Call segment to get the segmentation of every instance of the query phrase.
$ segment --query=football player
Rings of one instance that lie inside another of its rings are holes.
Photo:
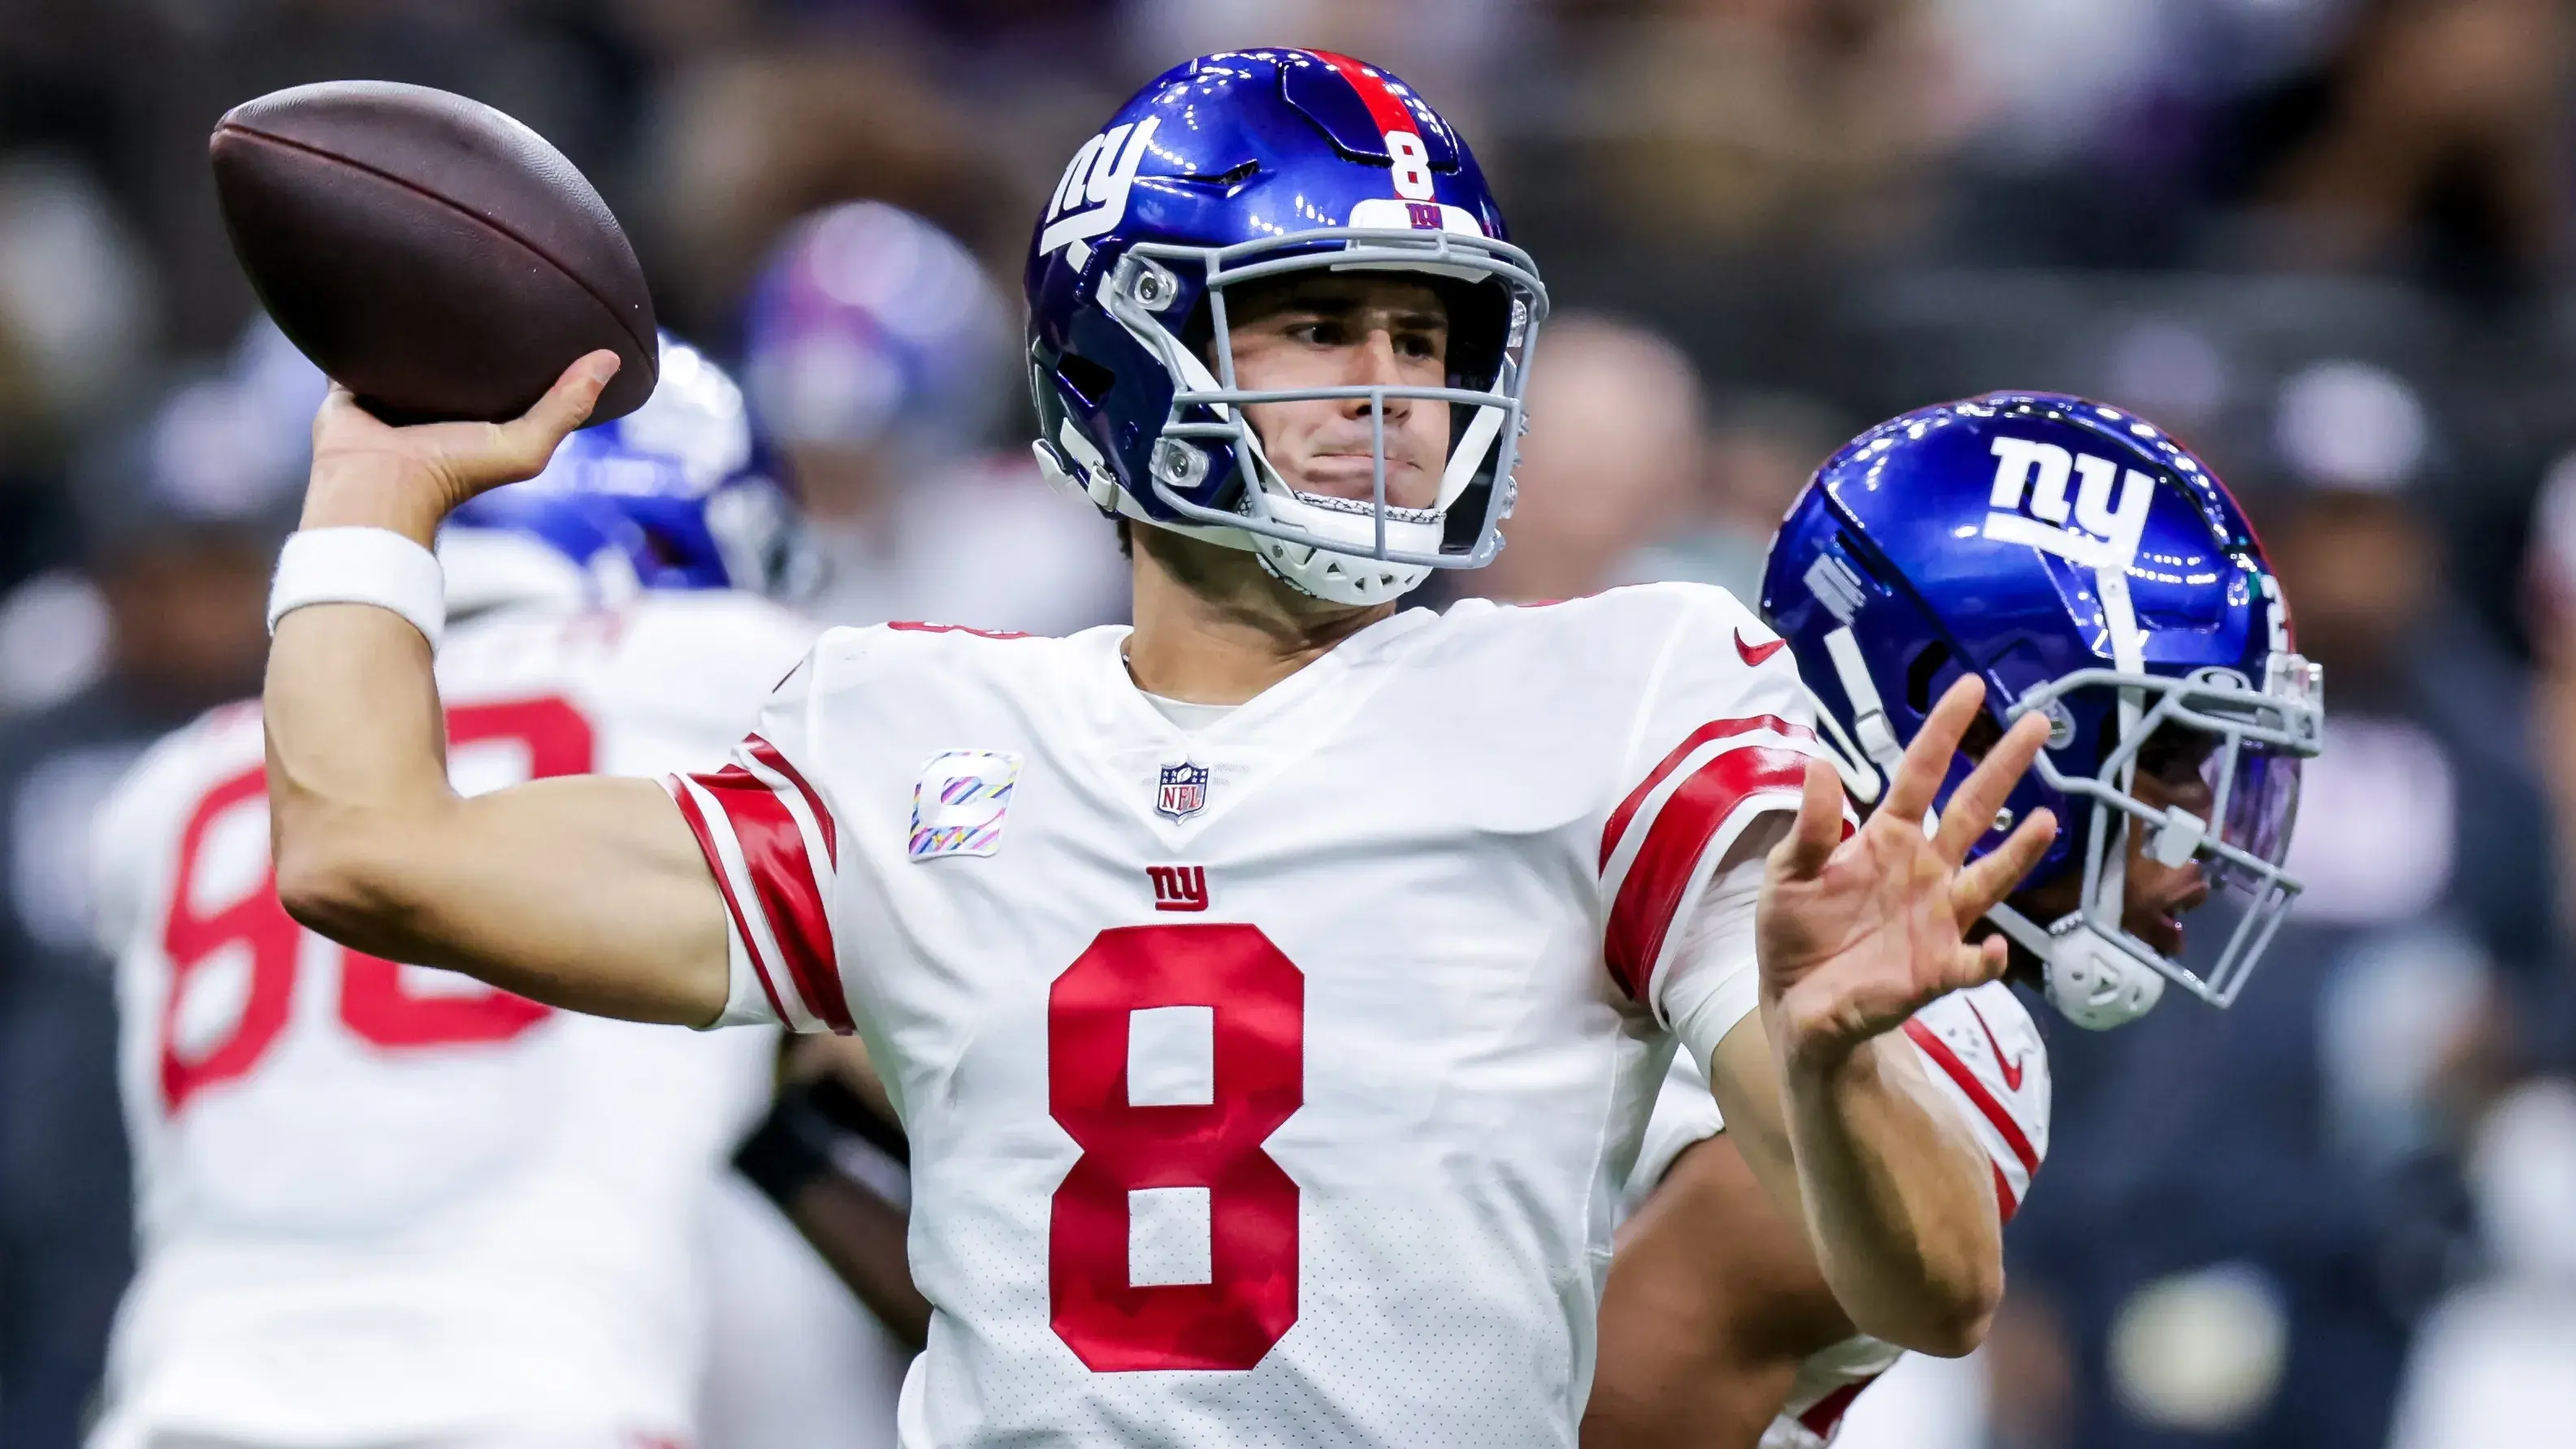
[[[1761,605],[1816,688],[1851,796],[1870,809],[1943,688],[1963,673],[1983,679],[1988,703],[1950,768],[1954,779],[2020,715],[2048,718],[2051,743],[1994,824],[2045,808],[2062,822],[2040,863],[1985,927],[2012,942],[2012,978],[2041,993],[2078,1026],[2107,1030],[2154,1008],[2170,981],[2221,1007],[2239,990],[2299,885],[2284,872],[2302,759],[2316,752],[2322,720],[2318,670],[2290,651],[2287,607],[2258,541],[2218,477],[2156,427],[2119,410],[2064,396],[2000,394],[1912,413],[1865,433],[1821,467],[1774,536]],[[1602,1304],[1601,1365],[1583,1429],[1587,1445],[1816,1449],[1833,1439],[1846,1408],[1901,1350],[1854,1330],[1792,1223],[1761,1193],[1703,1082],[1677,1060],[1630,1183],[1642,1206],[1624,1227]],[[1990,1160],[1998,1217],[2009,1220],[2048,1149],[2049,1075],[2042,1038],[2012,989],[1996,980],[1930,1002],[1902,1030]],[[2184,917],[2217,892],[2235,899],[2234,929],[2221,949],[2186,957]]]
[[[561,1008],[697,1025],[768,1022],[862,1034],[911,1144],[913,1270],[934,1314],[900,1404],[904,1444],[1572,1443],[1587,1392],[1612,1205],[1676,1037],[1706,1069],[1729,1122],[1858,1327],[1899,1345],[1962,1353],[1978,1340],[2002,1286],[1991,1172],[1897,1028],[1925,1002],[2000,973],[2005,945],[1963,938],[2056,836],[2044,808],[1968,863],[2049,730],[2041,714],[2013,724],[1923,830],[1981,696],[1965,679],[1935,702],[1870,822],[1851,828],[1791,656],[1751,611],[1711,587],[1651,586],[1545,608],[1397,609],[1432,570],[1482,564],[1507,506],[1524,368],[1546,297],[1455,132],[1399,80],[1345,56],[1281,48],[1209,55],[1158,77],[1075,154],[1037,225],[1026,274],[1043,465],[1129,527],[1137,623],[1050,640],[908,624],[830,632],[779,690],[729,765],[666,781],[558,780],[461,797],[438,770],[433,652],[443,624],[429,538],[450,508],[542,465],[615,366],[595,352],[515,423],[387,428],[337,392],[322,410],[303,530],[281,556],[266,710],[281,893],[298,918],[358,948],[452,967]]]
[[[141,1262],[115,1333],[100,1449],[389,1443],[607,1447],[695,1441],[706,1261],[697,1248],[708,1189],[769,1091],[770,1033],[702,1036],[566,1013],[467,978],[346,949],[290,921],[273,888],[260,710],[251,703],[217,711],[152,748],[105,810],[97,837],[101,937],[118,961],[123,1086],[136,1167]],[[642,411],[568,440],[534,482],[484,495],[449,515],[437,541],[454,629],[439,662],[446,778],[467,795],[583,771],[653,773],[724,747],[811,642],[813,630],[761,597],[793,559],[794,515],[731,381],[689,347],[664,339],[660,388]]]

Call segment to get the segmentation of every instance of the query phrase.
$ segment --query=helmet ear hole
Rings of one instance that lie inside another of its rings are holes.
[[[1091,359],[1067,352],[1058,364],[1058,374],[1088,408],[1099,408],[1116,385],[1117,377],[1113,370]]]
[[[1918,652],[1908,666],[1906,696],[1907,703],[1917,717],[1929,714],[1934,698],[1933,685],[1945,667],[1953,661],[1956,654],[1946,642],[1935,639]]]

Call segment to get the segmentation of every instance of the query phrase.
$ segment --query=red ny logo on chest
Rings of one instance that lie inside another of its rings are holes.
[[[1145,868],[1154,892],[1156,910],[1198,912],[1208,909],[1209,901],[1205,868],[1201,866],[1158,866]]]

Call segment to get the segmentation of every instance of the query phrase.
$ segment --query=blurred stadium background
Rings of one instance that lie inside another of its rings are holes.
[[[223,239],[203,158],[209,125],[231,103],[307,79],[380,76],[460,90],[526,119],[586,169],[629,225],[672,327],[736,363],[800,465],[832,571],[825,612],[1063,630],[1121,615],[1124,584],[1103,522],[1043,491],[1025,460],[1016,274],[1031,218],[1074,147],[1135,84],[1199,50],[1270,41],[1350,50],[1405,75],[1470,136],[1560,309],[1542,348],[1514,547],[1470,588],[1544,598],[1655,576],[1748,584],[1779,508],[1834,442],[1885,413],[1998,386],[2074,389],[2141,410],[2193,441],[2250,502],[2331,686],[2330,748],[2313,769],[2293,866],[2310,882],[2296,921],[2233,1013],[2182,1004],[2102,1038],[2051,1024],[2059,1094],[2052,1162],[2011,1236],[2012,1300],[1978,1361],[1912,1368],[1862,1402],[1852,1442],[1873,1445],[2540,1446],[2576,1436],[2576,286],[2576,5],[2541,0],[0,0],[0,1449],[73,1445],[129,1253],[110,981],[83,945],[79,843],[89,808],[142,741],[257,684],[265,569],[299,486],[313,381],[255,314]]]

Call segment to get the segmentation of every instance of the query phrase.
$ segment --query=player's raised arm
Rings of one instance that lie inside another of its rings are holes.
[[[449,788],[430,644],[421,629],[388,606],[331,602],[294,608],[278,621],[265,684],[269,799],[279,895],[295,919],[352,947],[396,960],[449,967],[534,999],[583,1012],[704,1025],[724,1010],[728,978],[724,904],[694,837],[669,796],[652,781],[585,776],[543,781],[465,799]],[[445,423],[395,429],[367,414],[344,389],[334,388],[316,419],[313,469],[302,522],[307,593],[334,593],[329,570],[376,570],[347,580],[341,595],[400,600],[403,568],[427,568],[424,607],[436,606],[435,570],[426,553],[445,514],[475,494],[537,474],[565,435],[583,422],[617,365],[613,352],[582,357],[526,415],[508,424]],[[291,567],[281,569],[281,603],[294,592]]]
[[[2007,958],[2000,938],[1971,945],[1964,933],[2017,883],[2054,835],[2050,813],[2033,811],[2000,848],[1973,864],[1961,864],[2047,736],[2045,719],[2019,722],[1954,793],[1933,837],[1921,825],[1983,692],[1972,676],[1947,692],[1911,745],[1884,802],[1855,835],[1842,839],[1842,783],[1829,764],[1811,760],[1796,827],[1771,857],[1759,915],[1760,1031],[1742,1025],[1719,1045],[1711,1080],[1751,1162],[1786,1209],[1803,1217],[1825,1277],[1860,1331],[1907,1348],[1955,1357],[1977,1345],[2003,1290],[2000,1237],[1987,1162],[1912,1057],[1887,1034],[1936,997],[2001,976]]]

